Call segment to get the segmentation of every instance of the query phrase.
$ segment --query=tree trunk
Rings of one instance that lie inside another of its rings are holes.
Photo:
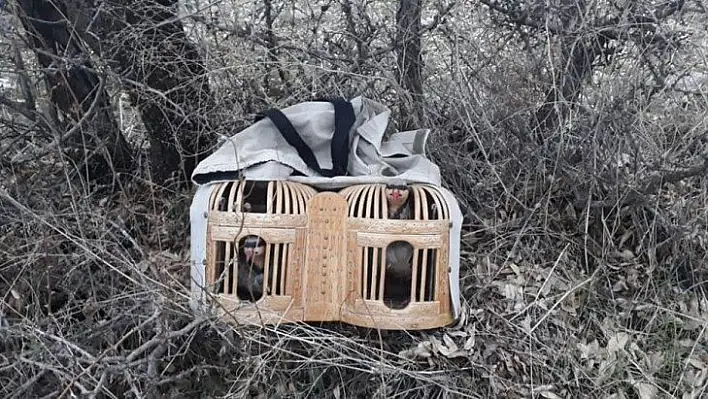
[[[114,117],[103,80],[95,73],[93,67],[76,36],[71,34],[72,28],[64,18],[65,12],[61,2],[54,2],[34,0],[20,0],[18,15],[40,64],[43,68],[45,82],[52,102],[58,111],[62,125],[59,130],[62,134],[71,131],[70,137],[60,137],[62,144],[71,144],[86,151],[79,157],[85,165],[88,179],[109,183],[114,177],[114,172],[128,172],[132,170],[133,164],[132,151]]]
[[[600,38],[594,38],[590,44],[583,42],[564,45],[562,61],[565,67],[556,74],[556,83],[547,92],[544,102],[534,115],[533,125],[537,131],[537,137],[543,137],[544,133],[549,133],[564,123],[570,110],[582,92],[584,82],[590,77],[594,70],[594,61],[602,52]]]
[[[558,65],[562,65],[554,77],[554,83],[547,92],[543,103],[535,113],[531,122],[537,139],[542,144],[543,137],[565,123],[566,118],[582,92],[584,83],[593,73],[596,58],[601,55],[607,39],[604,35],[596,33],[588,37],[586,33],[587,28],[584,16],[586,6],[584,1],[570,0],[561,1],[563,7],[558,11],[564,33],[561,39],[561,56]]]
[[[122,1],[108,0],[99,4],[89,0],[85,0],[86,7],[77,7],[69,13],[77,15],[77,23],[91,28],[85,38],[98,37],[103,41],[91,41],[91,46],[124,78],[123,83],[130,94],[131,100],[138,109],[150,140],[151,175],[156,183],[164,183],[177,171],[179,181],[188,181],[197,164],[215,142],[215,136],[207,113],[215,108],[213,96],[210,90],[206,68],[195,46],[189,42],[177,13],[178,2],[174,0],[142,0]]]
[[[399,83],[406,92],[409,98],[402,98],[401,112],[402,122],[402,130],[409,130],[417,128],[423,117],[422,54],[422,40],[420,34],[422,29],[421,14],[423,0],[400,0],[399,7],[396,15],[397,25],[397,32],[396,43]]]

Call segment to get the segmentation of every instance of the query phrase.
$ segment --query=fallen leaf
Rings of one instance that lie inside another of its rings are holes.
[[[575,346],[580,350],[582,359],[588,359],[597,355],[599,351],[599,344],[597,340],[593,340],[593,341],[586,345],[587,344],[579,343]]]
[[[621,332],[610,338],[608,342],[607,349],[609,353],[615,353],[623,349],[629,340],[629,335]]]
[[[448,334],[444,334],[443,336],[443,340],[448,349],[452,352],[458,351],[458,347],[453,340]]]
[[[601,385],[601,383],[609,379],[614,373],[616,366],[616,361],[612,360],[604,360],[600,362],[598,372],[598,376],[596,380],[596,384]]]
[[[469,337],[464,344],[463,347],[465,350],[469,351],[473,349],[476,343],[476,339],[475,335],[473,335]]]
[[[634,386],[640,399],[653,399],[657,394],[658,389],[654,385],[647,383],[638,383],[634,385]]]
[[[550,391],[543,391],[538,393],[544,398],[555,399],[561,399],[561,397]]]

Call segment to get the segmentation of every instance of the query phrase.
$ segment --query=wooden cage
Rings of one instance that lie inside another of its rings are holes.
[[[423,329],[446,325],[453,321],[450,305],[450,295],[448,269],[450,222],[449,208],[440,191],[435,186],[414,184],[410,186],[409,204],[411,212],[409,219],[391,220],[388,216],[388,205],[384,194],[385,184],[364,184],[345,188],[340,192],[348,201],[348,269],[350,274],[349,289],[353,294],[348,297],[345,317],[351,324],[371,326],[371,322],[380,328],[393,329],[404,327],[408,329]],[[386,272],[387,259],[391,247],[400,243],[407,244],[412,252],[411,277],[408,285],[395,287],[401,282],[389,282],[390,274]]]
[[[219,184],[213,188],[209,204],[207,227],[206,285],[213,295],[222,305],[221,312],[235,314],[244,322],[269,323],[281,318],[302,319],[301,286],[300,279],[307,217],[306,213],[308,201],[317,193],[313,188],[299,183],[280,181],[233,181]],[[264,259],[261,271],[249,264],[244,265],[243,248],[245,239],[256,236],[265,242]],[[257,280],[260,276],[261,282],[260,294],[239,288],[255,285],[250,279]],[[260,307],[272,312],[261,312]]]
[[[206,258],[203,284],[220,306],[216,307],[228,320],[252,324],[265,324],[307,321],[340,321],[364,327],[388,329],[428,329],[447,325],[453,321],[449,269],[451,218],[449,204],[439,188],[424,184],[409,184],[409,213],[406,218],[390,220],[384,184],[360,184],[347,187],[337,192],[330,191],[318,192],[305,184],[283,181],[236,181],[214,184],[210,193],[206,232]],[[255,237],[264,241],[260,270],[252,263],[248,273],[242,273],[245,248]],[[405,257],[409,257],[403,280],[389,271],[389,250],[404,248]],[[243,281],[261,288],[260,295],[242,295]]]

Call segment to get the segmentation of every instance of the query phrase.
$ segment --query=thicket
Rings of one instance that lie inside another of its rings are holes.
[[[702,1],[573,1],[331,0],[177,1],[9,0],[0,3],[0,360],[0,394],[4,397],[567,397],[705,397],[708,385],[708,261],[708,126],[708,38],[706,8]],[[190,172],[220,141],[249,125],[258,112],[315,98],[361,95],[383,102],[393,109],[391,131],[422,127],[432,129],[428,155],[440,164],[446,185],[465,207],[461,279],[464,316],[452,327],[432,331],[361,335],[348,325],[302,325],[239,329],[192,314],[188,304]]]

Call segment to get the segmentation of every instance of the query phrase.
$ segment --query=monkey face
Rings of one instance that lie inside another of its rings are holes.
[[[262,267],[264,262],[265,248],[265,243],[260,237],[254,236],[248,236],[244,242],[243,247],[243,252],[245,256],[247,263]]]
[[[263,257],[265,249],[262,245],[257,247],[245,247],[244,249],[244,253],[248,261],[259,259]]]
[[[387,201],[391,204],[396,205],[400,205],[406,202],[409,196],[409,191],[408,187],[404,186],[387,186],[385,189],[385,193]]]
[[[250,262],[253,257],[255,249],[256,248],[249,247],[245,247],[244,249],[244,253],[246,257],[246,260]]]

